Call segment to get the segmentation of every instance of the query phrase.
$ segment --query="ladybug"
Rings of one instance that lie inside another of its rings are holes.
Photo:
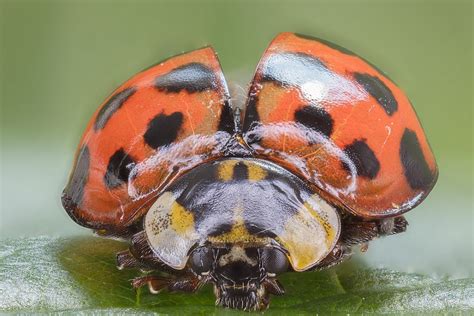
[[[436,162],[420,123],[408,98],[390,78],[367,61],[348,50],[325,40],[292,33],[281,33],[272,41],[259,63],[243,110],[233,109],[229,92],[215,52],[207,47],[172,57],[137,74],[117,89],[94,113],[79,144],[72,173],[62,196],[62,205],[74,221],[104,236],[126,238],[131,247],[117,254],[117,268],[138,268],[155,273],[133,279],[133,287],[147,285],[153,294],[165,289],[171,291],[194,292],[207,283],[213,284],[218,306],[245,310],[263,310],[268,307],[270,295],[282,295],[285,291],[276,276],[289,271],[315,271],[333,266],[349,258],[355,245],[365,247],[372,239],[405,231],[407,222],[402,215],[423,201],[436,183],[438,172]]]

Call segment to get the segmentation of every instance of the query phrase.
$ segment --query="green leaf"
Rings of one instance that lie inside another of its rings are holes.
[[[215,300],[211,287],[206,287],[198,293],[193,295],[162,292],[158,295],[151,295],[146,288],[136,291],[132,289],[129,281],[140,273],[134,270],[120,271],[115,268],[115,253],[126,248],[127,243],[95,237],[61,238],[41,237],[5,240],[0,247],[0,312],[68,312],[128,314],[154,313],[173,314],[249,314],[214,307]],[[284,296],[272,298],[271,308],[265,314],[295,313],[299,314],[330,313],[437,313],[474,311],[474,282],[473,278],[452,280],[446,279],[436,279],[422,275],[402,273],[383,269],[368,268],[355,259],[336,268],[321,272],[289,273],[280,278],[288,293]]]

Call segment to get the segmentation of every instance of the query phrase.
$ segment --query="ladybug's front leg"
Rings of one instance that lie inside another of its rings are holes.
[[[154,294],[158,293],[162,290],[168,287],[168,286],[172,280],[168,278],[157,276],[144,276],[142,277],[138,277],[133,279],[131,283],[134,288],[137,289],[145,285],[148,285],[149,291]]]
[[[131,245],[129,249],[119,252],[116,257],[118,269],[133,268],[137,268],[143,271],[154,271],[164,273],[168,276],[158,275],[149,275],[138,277],[132,280],[132,287],[139,288],[148,284],[149,291],[154,294],[158,293],[164,289],[167,289],[172,292],[178,292],[176,291],[191,293],[199,289],[202,285],[206,283],[206,280],[182,270],[176,270],[169,267],[158,259],[149,246],[143,231],[132,236],[131,241]]]
[[[151,293],[156,294],[165,289],[169,290],[171,292],[179,292],[192,293],[198,290],[206,281],[199,278],[193,275],[188,275],[190,276],[175,279],[159,276],[148,276],[138,277],[132,280],[132,287],[137,288],[147,285]]]
[[[147,266],[143,264],[134,257],[131,253],[129,249],[116,253],[116,265],[119,270],[127,269],[132,268],[136,268],[146,270]]]

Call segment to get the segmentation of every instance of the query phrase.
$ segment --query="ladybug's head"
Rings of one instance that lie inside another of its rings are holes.
[[[288,261],[284,252],[275,246],[249,247],[234,245],[224,247],[203,246],[195,249],[190,256],[190,263],[192,271],[200,277],[213,284],[216,297],[216,305],[245,310],[264,310],[269,306],[269,294],[280,295],[285,294],[281,284],[277,281],[276,275],[288,271]]]

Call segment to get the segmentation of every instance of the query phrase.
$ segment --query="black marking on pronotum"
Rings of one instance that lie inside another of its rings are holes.
[[[229,232],[231,231],[233,227],[233,223],[229,223],[225,222],[227,223],[219,223],[217,226],[213,227],[211,226],[209,231],[208,234],[211,237],[216,237]],[[200,222],[196,220],[196,226],[199,227]]]
[[[359,84],[373,97],[375,98],[389,116],[393,115],[398,109],[398,104],[392,92],[378,77],[372,76],[368,74],[358,73],[354,73],[354,77]]]
[[[400,149],[400,157],[404,170],[405,176],[409,184],[412,189],[428,189],[434,182],[435,176],[431,171],[422,151],[418,138],[415,132],[407,128],[405,130],[401,140]]]
[[[333,130],[333,120],[329,113],[322,108],[317,106],[306,105],[297,110],[294,115],[295,121],[315,131],[323,134],[329,138]]]
[[[262,67],[262,81],[272,81],[283,85],[299,87],[305,83],[314,81],[327,82],[334,75],[321,60],[312,56],[303,53],[299,53],[283,52],[285,53],[272,54],[265,62]]]
[[[124,183],[128,182],[130,172],[135,162],[133,158],[126,153],[123,148],[118,150],[110,157],[106,172],[104,176],[104,182],[108,189],[112,189],[118,187]]]
[[[371,148],[367,144],[365,140],[355,140],[353,143],[345,147],[344,151],[349,158],[351,159],[355,166],[359,176],[366,177],[370,179],[374,179],[377,175],[380,169],[380,164],[377,158]],[[342,162],[343,166],[346,170],[350,170],[346,163]]]
[[[223,106],[219,120],[218,130],[227,132],[231,134],[235,133],[234,127],[235,129],[234,114],[232,108],[229,103],[228,101],[225,101],[223,105]]]
[[[170,93],[177,93],[183,90],[185,90],[190,93],[201,92],[207,90],[215,90],[218,88],[216,75],[212,69],[201,63],[194,62],[192,63],[186,64],[176,68],[165,74],[160,76],[155,79],[155,86],[158,90]]]
[[[128,100],[137,90],[135,87],[130,87],[119,92],[115,94],[111,97],[109,99],[100,110],[95,120],[94,125],[94,130],[98,130],[104,128],[106,124],[117,110],[124,104],[124,102]]]
[[[155,149],[161,146],[167,145],[173,142],[177,137],[182,125],[183,121],[183,114],[179,112],[175,112],[169,115],[167,115],[162,113],[156,116],[149,122],[147,131],[145,132],[144,137],[145,142],[151,147]]]
[[[73,213],[78,205],[82,202],[83,197],[84,193],[84,189],[88,181],[89,176],[90,160],[90,154],[88,146],[84,145],[79,151],[75,165],[71,176],[68,184],[64,190],[61,198],[63,207],[74,220],[78,223],[78,220]]]
[[[247,230],[251,235],[255,235],[259,237],[263,237],[274,238],[278,237],[276,233],[268,229],[268,227],[263,226],[255,224],[252,220],[247,220],[244,222]]]
[[[332,42],[319,38],[302,34],[296,33],[293,34],[297,36],[297,37],[305,39],[319,42],[327,46],[340,52],[344,54],[357,56],[356,55],[354,52],[353,52],[347,49]]]
[[[247,180],[249,175],[249,171],[247,165],[246,165],[241,161],[236,164],[235,165],[233,169],[233,174],[232,179],[235,180]]]

